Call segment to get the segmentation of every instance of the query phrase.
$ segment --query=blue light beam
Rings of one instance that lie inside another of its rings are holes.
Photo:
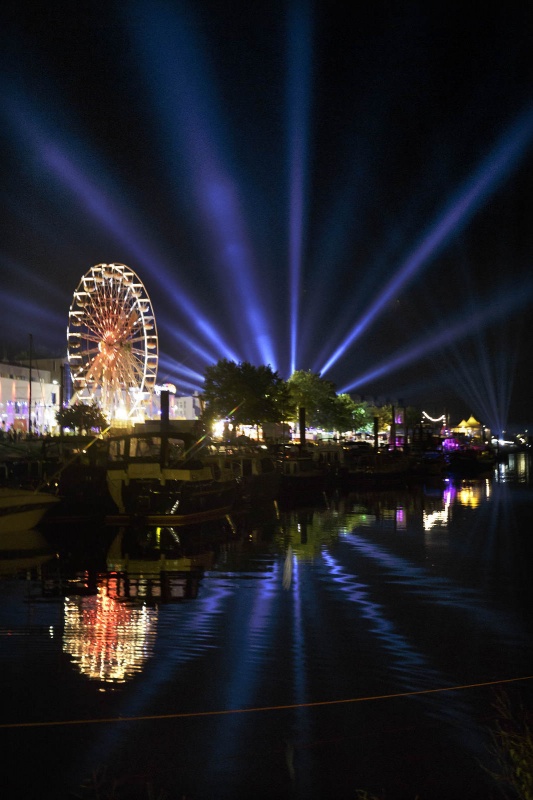
[[[533,133],[533,109],[529,109],[521,115],[512,127],[496,145],[478,169],[473,178],[469,179],[449,205],[440,218],[433,226],[377,298],[363,317],[359,320],[345,340],[337,349],[321,369],[320,373],[324,375],[346,351],[349,346],[365,331],[395,294],[419,273],[446,243],[451,236],[458,233],[508,174],[516,166],[530,144]]]
[[[290,368],[291,374],[296,370],[300,307],[303,232],[305,211],[304,200],[306,193],[309,126],[310,82],[312,48],[311,44],[312,36],[309,8],[305,2],[294,2],[289,9],[287,28],[288,56],[288,79],[286,95],[288,122],[289,179],[290,189],[289,224],[289,310],[290,332]]]
[[[241,187],[223,157],[224,130],[211,87],[213,82],[208,67],[202,56],[194,4],[180,10],[161,4],[139,2],[135,7],[139,23],[134,27],[151,77],[150,85],[167,162],[175,179],[171,188],[175,192],[187,181],[202,230],[202,240],[209,249],[212,264],[217,267],[217,291],[226,298],[228,307],[237,306],[240,313],[233,315],[233,323],[239,327],[239,340],[250,361],[276,365],[275,353],[259,284],[260,278],[244,219]],[[178,167],[183,162],[182,173]]]
[[[420,343],[409,349],[404,349],[400,351],[390,359],[356,379],[341,389],[339,393],[347,393],[359,387],[384,376],[390,374],[411,363],[470,334],[486,325],[491,324],[498,318],[502,318],[528,304],[533,296],[533,279],[524,282],[519,289],[497,297],[483,309],[473,312],[469,310],[467,316],[453,324],[449,324],[435,336]]]
[[[453,372],[457,384],[463,387],[463,395],[469,399],[471,407],[479,409],[483,419],[493,431],[502,432],[507,426],[513,384],[517,365],[519,348],[519,334],[515,332],[514,342],[507,337],[508,331],[502,326],[494,331],[495,341],[491,344],[480,334],[476,341],[476,355],[474,359],[467,357],[461,348],[454,347],[448,361],[450,368]]]
[[[148,266],[152,275],[156,276],[159,282],[163,278],[167,284],[167,290],[188,320],[199,330],[223,357],[235,360],[235,352],[225,344],[221,335],[182,290],[178,288],[172,271],[138,234],[140,224],[120,208],[117,202],[113,201],[111,188],[104,189],[89,174],[67,151],[67,147],[62,147],[37,123],[38,113],[24,109],[22,99],[9,104],[10,117],[16,127],[20,141],[25,141],[38,156],[40,165],[47,172],[51,172],[74,197],[105,230],[109,231],[118,242],[141,263]],[[109,171],[100,164],[99,173],[108,175]]]

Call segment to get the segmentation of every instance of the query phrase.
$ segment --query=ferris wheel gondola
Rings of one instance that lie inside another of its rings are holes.
[[[96,399],[110,421],[122,417],[132,417],[143,405],[155,386],[158,361],[158,340],[155,318],[150,300],[143,283],[134,271],[122,263],[96,264],[83,276],[73,296],[67,329],[68,357],[75,398],[86,403]]]

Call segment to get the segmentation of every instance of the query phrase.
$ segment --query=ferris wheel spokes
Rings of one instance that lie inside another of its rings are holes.
[[[158,361],[158,340],[154,314],[144,286],[134,271],[121,263],[95,265],[82,278],[74,294],[69,315],[69,325],[67,331],[68,356],[75,392],[78,397],[97,399],[110,420],[124,413],[132,414],[154,388]]]

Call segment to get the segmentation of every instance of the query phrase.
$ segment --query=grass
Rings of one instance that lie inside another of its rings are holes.
[[[533,739],[531,723],[531,713],[526,711],[521,703],[517,708],[513,708],[510,698],[504,691],[499,691],[493,705],[497,717],[490,732],[491,743],[489,750],[494,762],[494,768],[485,769],[500,787],[504,797],[522,800],[533,800]]]

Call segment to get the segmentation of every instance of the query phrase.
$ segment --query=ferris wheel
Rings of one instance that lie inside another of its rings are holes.
[[[134,271],[122,263],[96,264],[83,276],[73,296],[67,329],[68,357],[75,397],[83,402],[97,400],[104,413],[112,420],[131,417],[140,409],[155,386],[158,360],[158,340],[155,318],[149,297],[142,282]]]

